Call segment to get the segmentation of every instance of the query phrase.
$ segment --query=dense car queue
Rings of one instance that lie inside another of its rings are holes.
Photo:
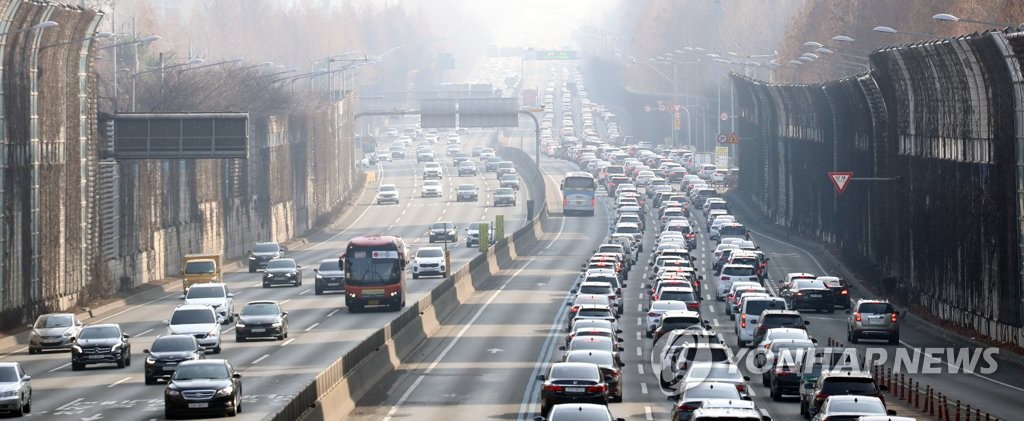
[[[792,272],[776,282],[768,275],[769,258],[752,239],[749,231],[731,211],[728,201],[720,196],[720,173],[711,165],[694,162],[694,152],[683,149],[665,149],[641,142],[627,145],[621,135],[606,143],[591,132],[577,139],[574,131],[564,131],[560,143],[546,136],[544,146],[549,155],[574,161],[581,170],[591,173],[606,193],[605,204],[611,219],[610,234],[581,265],[581,272],[567,302],[567,332],[561,361],[552,364],[548,374],[537,377],[542,382],[540,418],[555,419],[566,409],[622,401],[624,365],[620,356],[624,334],[619,320],[632,320],[623,300],[625,291],[639,291],[648,297],[639,314],[646,337],[651,341],[652,367],[664,392],[672,397],[671,420],[770,420],[768,412],[754,404],[749,383],[759,377],[774,402],[799,396],[800,415],[813,420],[855,419],[860,416],[890,416],[896,413],[887,409],[881,391],[853,349],[823,347],[807,333],[806,311],[834,313],[837,307],[849,313],[847,339],[852,343],[867,339],[899,340],[899,314],[885,300],[851,300],[848,283],[838,277]],[[718,308],[735,324],[716,328],[733,330],[736,340],[733,348],[712,325],[707,311]],[[756,371],[744,376],[738,354],[751,359]],[[697,251],[699,237],[709,250],[707,263]],[[590,115],[597,106],[583,102],[583,115]],[[571,123],[573,113],[565,112],[565,123]],[[571,106],[570,96],[565,95],[563,107]],[[705,298],[722,304],[702,305]]]

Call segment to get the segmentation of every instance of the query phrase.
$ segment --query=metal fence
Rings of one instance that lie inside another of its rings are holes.
[[[79,298],[79,292],[95,278],[93,268],[98,256],[95,205],[92,179],[98,172],[95,117],[95,82],[91,72],[92,34],[102,15],[96,12],[42,1],[0,0],[0,126],[0,234],[0,329],[21,325],[26,315],[45,310],[71,307]],[[58,24],[44,29],[32,27],[43,21],[52,21]]]
[[[1022,311],[1022,195],[1024,188],[1024,127],[1020,57],[1024,52],[1024,36],[1020,33],[990,32],[878,50],[871,54],[872,71],[860,75],[816,85],[774,85],[733,75],[739,105],[739,129],[745,141],[739,149],[740,187],[772,221],[833,245],[868,283],[900,300],[996,340],[1024,345]],[[854,171],[854,177],[843,194],[837,194],[826,173],[830,171]],[[870,181],[857,178],[895,179]]]

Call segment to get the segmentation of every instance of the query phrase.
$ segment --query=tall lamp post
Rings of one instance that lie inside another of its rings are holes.
[[[987,21],[977,20],[965,18],[961,18],[951,14],[943,13],[932,15],[932,19],[943,21],[952,22],[963,22],[970,23],[993,26],[998,27],[1015,27],[1020,25],[1009,24],[1011,23],[1000,23]]]

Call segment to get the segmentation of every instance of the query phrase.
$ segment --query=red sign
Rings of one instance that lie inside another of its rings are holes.
[[[852,177],[853,179],[854,172],[828,172],[829,178],[835,187],[838,193],[842,194]]]

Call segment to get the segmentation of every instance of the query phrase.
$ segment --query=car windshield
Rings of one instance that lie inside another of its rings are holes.
[[[871,378],[859,377],[846,377],[843,373],[824,379],[820,392],[832,395],[871,395],[876,393],[874,382]]]
[[[549,378],[552,379],[590,379],[595,380],[599,378],[599,373],[596,366],[572,364],[556,364],[552,366]]]
[[[659,297],[659,299],[667,300],[682,301],[696,301],[693,292],[687,291],[664,291]]]
[[[184,270],[185,274],[211,274],[215,273],[216,269],[216,264],[212,261],[191,261],[186,263]]]
[[[35,328],[63,328],[72,326],[73,320],[70,315],[44,315],[39,317],[35,324]]]
[[[290,259],[277,259],[270,261],[267,265],[267,269],[294,269],[296,266],[294,260]]]
[[[725,225],[727,226],[722,226],[719,230],[720,235],[742,236],[746,234],[746,229],[742,226],[729,225]]]
[[[722,275],[735,276],[754,276],[757,270],[752,267],[748,266],[726,266],[722,271]]]
[[[495,191],[496,196],[497,195],[513,195],[514,193],[512,189],[510,188],[500,188]]]
[[[860,313],[869,314],[888,314],[894,312],[893,307],[888,303],[864,303],[860,305],[859,310]]]
[[[619,226],[617,227],[616,228],[616,233],[625,233],[629,234],[640,233],[639,227],[635,226]]]
[[[174,312],[170,320],[170,325],[199,324],[212,323],[216,321],[213,312],[207,309],[188,309],[184,310],[179,310]]]
[[[16,368],[13,366],[0,366],[0,383],[14,383],[20,381]]]
[[[441,222],[443,223],[436,223],[432,224],[431,229],[438,230],[449,230],[455,227],[451,223],[447,223]]]
[[[759,316],[764,311],[770,309],[784,309],[785,305],[784,302],[777,300],[751,300],[747,301],[745,314],[752,316]]]
[[[280,314],[280,309],[278,305],[273,303],[251,303],[244,306],[242,310],[241,315],[253,316],[274,315]]]
[[[674,317],[670,318],[662,319],[662,331],[667,331],[692,327],[700,327],[700,319],[693,317]]]
[[[458,188],[459,191],[475,191],[476,187],[473,185],[460,185]]]
[[[339,261],[335,259],[327,260],[321,262],[318,268],[318,272],[337,271],[341,270],[339,263]]]
[[[580,339],[573,340],[570,344],[569,350],[573,351],[588,350],[611,350],[613,346],[609,337],[587,336]]]
[[[275,243],[256,243],[253,248],[253,252],[258,253],[271,253],[279,251],[279,245]]]
[[[880,401],[871,399],[864,399],[856,402],[848,400],[834,401],[829,403],[828,409],[830,413],[847,413],[870,414],[886,415],[886,411],[885,407]]]
[[[709,387],[709,385],[700,384],[694,387],[691,387],[685,390],[685,400],[698,399],[729,399],[740,400],[741,398],[738,391],[734,386],[728,385],[720,385],[724,387]]]
[[[420,249],[417,253],[416,257],[421,258],[436,258],[443,257],[443,249],[435,249]]]
[[[607,352],[601,352],[583,351],[581,352],[573,352],[568,355],[565,362],[573,362],[592,363],[601,366],[614,366],[614,358],[612,354]]]
[[[608,318],[612,317],[611,313],[608,309],[597,308],[593,309],[580,309],[578,313],[579,318],[580,317]]]
[[[211,379],[226,379],[230,377],[226,366],[222,364],[206,363],[204,364],[195,364],[179,365],[175,371],[173,379],[178,380]]]
[[[677,301],[670,301],[666,299],[653,302],[651,306],[650,310],[655,312],[659,311],[661,312],[673,310],[686,310],[687,306],[685,302]]]
[[[609,286],[599,285],[589,285],[587,286],[582,286],[580,289],[580,293],[587,294],[612,294],[613,292]]]
[[[441,185],[440,181],[434,180],[427,180],[423,182],[424,187],[425,186],[439,186]]]
[[[194,351],[196,348],[195,340],[190,337],[183,336],[179,337],[162,337],[155,340],[150,350],[155,353],[168,352],[175,352]]]
[[[379,188],[380,193],[381,192],[393,192],[397,190],[396,186],[392,185],[384,185]]]
[[[194,287],[188,289],[186,299],[218,298],[223,298],[226,296],[223,288],[219,287]]]
[[[78,339],[102,339],[117,338],[120,334],[118,328],[110,326],[103,327],[87,327],[83,329]]]
[[[803,339],[807,338],[806,332],[802,330],[779,330],[770,332],[770,337],[772,340],[789,339]],[[799,316],[793,316],[794,318],[799,319]]]
[[[504,174],[501,178],[502,181],[513,181],[517,180],[517,177],[515,175],[507,174],[505,176]]]

